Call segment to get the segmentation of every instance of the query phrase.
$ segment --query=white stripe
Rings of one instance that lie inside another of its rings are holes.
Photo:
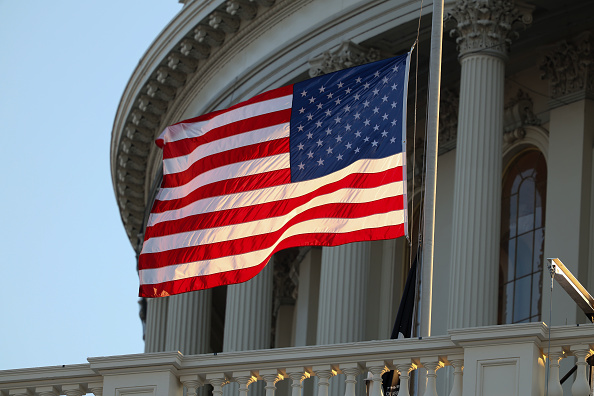
[[[216,116],[208,120],[190,123],[183,122],[167,127],[159,137],[166,143],[202,136],[211,130],[222,126],[231,123],[251,118],[255,116],[271,113],[291,108],[292,104],[292,95],[285,96],[243,106],[226,112]]]
[[[297,235],[313,233],[345,233],[359,230],[403,224],[404,218],[404,210],[399,210],[390,212],[372,215],[367,217],[350,219],[341,219],[331,218],[315,219],[299,223],[287,229],[274,245],[268,248],[239,255],[168,266],[161,268],[139,270],[140,284],[154,284],[197,276],[202,276],[257,266],[269,255],[280,242],[289,237]]]
[[[323,186],[334,182],[354,173],[375,173],[402,166],[404,158],[403,153],[398,153],[392,156],[380,159],[366,159],[360,160],[340,170],[326,176],[301,182],[281,185],[258,190],[207,198],[196,201],[189,205],[179,209],[158,213],[149,214],[148,227],[161,222],[173,220],[204,213],[208,213],[230,209],[251,206],[258,204],[281,201],[287,199],[305,195],[314,191]]]
[[[278,125],[251,131],[237,135],[224,138],[198,146],[193,152],[187,155],[171,158],[163,159],[164,174],[172,174],[182,172],[188,169],[194,162],[211,155],[224,152],[229,150],[283,138],[289,137],[290,133],[290,123],[283,123]]]
[[[327,204],[340,203],[369,203],[384,198],[402,195],[403,183],[401,181],[366,189],[351,188],[339,190],[325,195],[318,196],[282,216],[274,217],[243,223],[210,228],[151,238],[144,242],[141,254],[161,252],[175,249],[235,240],[251,236],[262,235],[278,231],[292,219],[302,213],[312,208]]]
[[[203,173],[197,176],[189,182],[182,186],[169,188],[164,188],[160,189],[156,199],[164,201],[182,198],[186,196],[198,188],[215,182],[278,170],[287,169],[290,167],[290,153],[284,153],[282,154],[241,162],[219,167]]]

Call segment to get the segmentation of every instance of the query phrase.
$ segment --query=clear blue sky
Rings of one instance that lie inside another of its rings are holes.
[[[122,226],[113,191],[109,163],[109,145],[113,121],[122,92],[137,63],[156,36],[182,7],[176,0],[109,0],[97,1],[63,0],[44,1],[0,0],[0,122],[2,171],[0,175],[0,201],[3,211],[0,222],[0,369],[83,363],[87,357],[139,353],[143,352],[142,329],[138,314],[138,280],[135,269],[135,257]]]

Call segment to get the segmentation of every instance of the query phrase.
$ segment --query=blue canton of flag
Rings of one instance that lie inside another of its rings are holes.
[[[339,170],[360,159],[371,159],[384,158],[403,151],[405,144],[405,108],[403,104],[407,95],[408,53],[401,56],[380,61],[321,76],[294,85],[293,103],[290,127],[290,155],[291,181],[295,182],[318,178]]]

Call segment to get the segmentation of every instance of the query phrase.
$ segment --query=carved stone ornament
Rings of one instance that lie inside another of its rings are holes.
[[[591,32],[586,32],[572,40],[564,40],[555,45],[541,63],[540,68],[543,73],[541,78],[550,80],[550,91],[552,99],[573,95],[584,97],[587,96],[594,96],[594,54],[591,47]]]
[[[456,41],[461,58],[473,52],[489,53],[496,56],[506,56],[512,40],[518,37],[518,30],[524,27],[532,22],[532,13],[533,7],[508,0],[458,0],[453,8],[449,13],[448,18],[454,18],[458,25],[450,31],[450,36],[457,36]]]
[[[517,140],[525,138],[526,133],[523,127],[529,125],[540,125],[540,121],[535,115],[533,111],[533,102],[529,95],[520,89],[514,98],[512,98],[504,108],[504,141],[507,143],[512,143]]]
[[[311,77],[315,77],[348,68],[379,60],[381,59],[380,51],[376,49],[365,48],[350,41],[344,41],[335,51],[328,51],[319,56],[314,58],[309,61],[310,67],[309,73]]]
[[[438,146],[438,151],[439,155],[443,154],[455,148],[456,144],[458,120],[459,98],[458,93],[445,88],[441,94],[440,101]]]

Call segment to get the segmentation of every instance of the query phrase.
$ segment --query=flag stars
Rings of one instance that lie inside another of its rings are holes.
[[[337,85],[338,88],[342,88],[344,84],[341,82],[340,81]]]
[[[300,170],[304,170],[305,166],[302,161],[299,165],[298,163],[298,169]]]
[[[366,89],[369,89],[370,85],[369,83],[365,83],[364,85],[363,83],[363,87]]]
[[[395,84],[395,83],[391,86],[392,90],[396,90],[398,88],[398,84]]]
[[[340,123],[341,121],[341,117],[336,116],[334,119],[336,123]]]
[[[361,77],[359,77],[355,80],[356,82],[357,83],[361,83],[362,81]]]
[[[355,118],[353,119],[358,119],[356,120],[360,119],[360,113],[358,112],[356,113],[355,113],[353,117]]]
[[[354,151],[355,153],[359,153],[360,151],[359,147],[356,147]]]
[[[315,101],[315,98],[312,96],[309,100],[309,101],[312,105]]]
[[[324,163],[323,159],[320,158],[317,162],[319,166],[320,164],[320,166],[324,165]]]
[[[330,127],[329,126],[326,130],[326,134],[329,135],[333,132],[332,131]]]
[[[360,98],[360,96],[357,92],[354,96],[354,98],[357,102]]]
[[[337,143],[338,142],[341,142],[342,140],[342,138],[339,134],[336,138]]]
[[[345,112],[350,112],[351,109],[349,105],[346,105],[342,108],[344,108]]]
[[[300,125],[297,127],[298,132],[302,132],[304,128],[304,126]]]
[[[310,121],[313,119],[313,116],[310,114],[312,113],[309,114],[306,116],[309,122]]]
[[[386,84],[389,82],[389,79],[386,77],[385,76],[382,80],[383,83]]]
[[[321,110],[323,106],[323,104],[322,103],[318,103],[317,106],[318,109]]]
[[[308,96],[307,95],[307,91],[305,90],[304,90],[301,92],[301,96],[304,97]]]
[[[310,132],[306,135],[308,139],[312,139],[313,137],[313,133]]]
[[[333,153],[333,149],[330,147],[329,146],[327,150],[326,150],[329,156],[330,155]]]
[[[319,148],[320,147],[323,145],[323,141],[320,139],[316,142]]]
[[[376,88],[372,91],[374,95],[377,95],[379,93],[379,89],[377,88]]]
[[[328,99],[332,99],[333,98],[333,94],[331,91],[327,96]]]
[[[328,117],[332,115],[331,111],[328,109],[329,110],[326,110],[325,114],[327,115],[325,116],[329,116]]]
[[[387,137],[388,133],[386,130],[383,130],[382,135],[381,133],[382,137]]]
[[[352,145],[349,141],[345,146],[347,149],[351,149]]]
[[[382,119],[385,120],[389,119],[388,118],[388,114],[386,113],[385,112],[383,116],[382,114]]]
[[[378,143],[375,139],[371,144],[372,144],[373,147],[377,147]]]
[[[395,143],[396,139],[397,138],[393,137],[390,139],[390,143]]]
[[[400,66],[396,65],[392,68],[393,72],[398,72],[399,68],[399,67]]]
[[[391,123],[392,126],[396,126],[397,122],[396,118],[395,120],[394,118]]]
[[[336,104],[339,105],[341,104],[341,99],[339,98],[338,97],[335,101]]]
[[[388,96],[386,95],[385,94],[382,98],[382,102],[387,102],[388,100]]]
[[[299,148],[297,149],[301,151],[302,149],[303,151],[304,146],[303,143],[300,143],[297,147]]]
[[[373,112],[374,114],[378,114],[379,113],[379,109],[376,105],[376,107],[374,107]]]
[[[343,157],[340,153],[336,158],[338,159],[336,160],[340,160],[339,161],[343,159]]]
[[[396,108],[397,106],[397,102],[393,101],[391,105],[392,108]]]
[[[358,130],[355,134],[356,137],[360,137],[361,136],[361,132],[359,131]]]
[[[378,78],[380,75],[379,70],[374,73],[374,77]]]
[[[367,101],[363,102],[363,104],[364,108],[365,108],[369,107],[370,103],[370,102],[366,100]]]
[[[370,125],[370,121],[369,119],[365,119],[363,123],[364,123],[365,126],[369,126]]]
[[[379,129],[379,125],[376,124],[373,128],[374,131],[378,131]]]
[[[322,86],[319,88],[319,92],[322,93],[326,92],[325,91],[325,87],[323,86]]]
[[[350,87],[346,89],[345,92],[346,94],[350,94],[352,90]]]
[[[351,125],[349,124],[348,124],[345,126],[345,130],[348,131],[352,130],[351,129]]]
[[[367,136],[363,139],[364,141],[365,142],[369,142],[370,138]]]
[[[299,109],[299,113],[302,114],[305,112],[305,108],[301,107],[303,108]]]
[[[309,151],[307,154],[308,158],[311,158],[309,159],[313,158],[314,155],[312,151]]]
[[[315,123],[318,128],[320,128],[322,125],[322,121],[319,120]]]

